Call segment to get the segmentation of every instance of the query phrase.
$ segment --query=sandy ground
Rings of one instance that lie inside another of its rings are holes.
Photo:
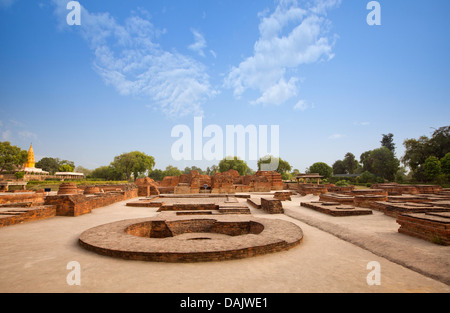
[[[397,233],[398,226],[394,219],[377,212],[372,216],[348,217],[331,217],[300,206],[300,201],[310,201],[318,198],[308,197],[293,197],[293,201],[282,202],[286,211],[284,215],[269,215],[252,208],[252,214],[266,218],[278,218],[290,221],[300,226],[305,234],[302,244],[288,251],[240,260],[220,262],[185,264],[172,264],[122,260],[98,255],[83,249],[77,245],[78,236],[84,231],[92,227],[119,220],[154,216],[158,214],[155,208],[140,208],[126,207],[124,202],[95,210],[90,214],[74,218],[68,217],[54,217],[49,219],[0,228],[0,292],[82,292],[215,293],[242,293],[361,292],[365,293],[380,292],[428,292],[449,293],[450,289],[448,282],[450,247],[443,247]],[[69,286],[65,278],[71,273],[66,264],[76,260],[81,266],[81,286]],[[380,262],[381,285],[369,286],[366,279],[372,269],[367,270],[367,264],[372,261]]]

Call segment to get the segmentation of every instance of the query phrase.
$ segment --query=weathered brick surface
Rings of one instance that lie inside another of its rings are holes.
[[[339,203],[333,202],[322,202],[313,202],[301,203],[300,205],[303,207],[309,208],[317,211],[323,213],[333,216],[340,217],[345,216],[349,216],[368,215],[373,214],[372,210],[361,208],[356,207],[349,205],[343,205]]]
[[[36,207],[24,208],[0,208],[0,227],[8,226],[21,223],[33,221],[40,220],[52,217],[56,215],[56,206],[34,206]]]
[[[326,194],[321,194],[319,198],[319,201],[326,202],[336,202],[342,204],[353,205],[354,203],[354,196],[346,194],[330,193],[324,193]]]
[[[450,212],[443,213],[430,213],[408,214],[400,214],[396,222],[400,225],[399,232],[405,234],[426,240],[435,243],[445,245],[450,245]]]
[[[94,209],[115,203],[137,197],[138,188],[125,185],[121,187],[123,191],[108,192],[100,195],[84,195],[80,194],[72,195],[65,195],[47,196],[45,199],[45,205],[56,205],[56,212],[57,216],[77,216],[89,213]],[[116,186],[115,188],[121,188]]]
[[[18,204],[21,203],[29,203],[31,207],[32,206],[35,206],[44,204],[44,193],[24,192],[22,193],[1,193],[0,196],[0,205]]]
[[[80,245],[89,250],[104,255],[126,259],[135,260],[165,262],[196,262],[219,261],[244,258],[291,249],[301,243],[303,236],[302,230],[296,225],[286,221],[275,219],[264,219],[223,216],[212,219],[206,218],[193,219],[189,216],[177,216],[166,219],[154,218],[122,221],[93,228],[84,232],[79,239]]]
[[[282,201],[291,201],[291,193],[289,192],[275,192],[274,194],[274,198]]]
[[[356,207],[369,208],[371,208],[371,203],[377,201],[387,201],[389,196],[385,195],[372,194],[368,194],[366,195],[358,195],[354,196],[354,201],[353,205]]]
[[[79,194],[77,186],[77,184],[73,183],[62,183],[59,187],[58,191],[58,195],[74,195]]]
[[[389,216],[397,218],[400,214],[417,213],[440,212],[446,212],[450,211],[450,209],[445,207],[437,206],[432,204],[420,203],[402,203],[387,201],[375,201],[370,204],[371,209],[377,210],[382,212]]]
[[[261,209],[270,214],[283,214],[284,212],[281,201],[277,199],[275,199],[261,198]]]

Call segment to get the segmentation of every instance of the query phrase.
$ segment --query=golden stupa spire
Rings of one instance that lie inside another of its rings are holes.
[[[35,160],[33,148],[31,143],[28,153],[28,158],[26,164],[25,163],[25,168],[35,168]]]

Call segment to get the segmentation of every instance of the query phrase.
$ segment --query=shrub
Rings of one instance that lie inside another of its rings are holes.
[[[350,183],[346,180],[340,180],[334,184],[337,186],[341,186],[345,187],[350,185]]]

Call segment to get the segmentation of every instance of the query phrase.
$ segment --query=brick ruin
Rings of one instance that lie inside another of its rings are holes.
[[[193,171],[189,174],[184,174],[177,177],[172,176],[166,177],[159,183],[158,188],[159,192],[163,194],[196,194],[200,193],[225,194],[230,194],[242,192],[269,192],[273,190],[283,190],[283,184],[280,173],[274,172],[259,171],[254,175],[240,176],[238,172],[233,169],[223,173],[217,173],[212,176],[204,175],[200,175],[198,171]]]
[[[319,195],[319,201],[305,202],[300,205],[334,216],[345,216],[367,214],[372,214],[372,209],[382,212],[386,215],[395,218],[400,227],[398,231],[402,233],[443,245],[450,245],[450,189],[445,189],[440,186],[432,185],[402,185],[394,183],[388,184],[375,184],[369,189],[356,189],[352,186],[346,187],[339,187],[332,185],[313,186],[299,186],[299,192],[303,195],[310,194]],[[320,190],[325,188],[327,192]],[[294,188],[291,184],[290,189]]]
[[[265,254],[288,250],[300,244],[303,238],[303,232],[298,226],[290,222],[277,219],[261,219],[252,217],[236,216],[219,216],[209,217],[205,215],[194,219],[190,216],[181,216],[170,213],[164,213],[158,217],[142,219],[120,221],[95,227],[84,232],[79,238],[79,244],[86,249],[102,255],[130,260],[161,262],[174,262],[183,263],[220,261],[247,258]]]

